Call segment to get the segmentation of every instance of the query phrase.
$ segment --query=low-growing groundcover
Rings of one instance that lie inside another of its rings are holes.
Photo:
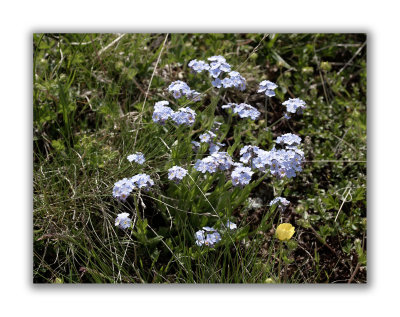
[[[366,283],[367,218],[366,213],[366,34],[85,34],[33,34],[33,167],[33,282],[38,283]]]

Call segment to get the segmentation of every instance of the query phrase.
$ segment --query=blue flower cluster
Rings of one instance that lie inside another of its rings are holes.
[[[233,186],[240,186],[242,187],[248,184],[251,180],[251,178],[254,173],[255,172],[252,172],[250,167],[237,166],[232,172],[231,177]]]
[[[155,104],[152,118],[155,123],[158,123],[163,125],[171,117],[174,112],[171,108],[167,106],[170,103],[167,101],[160,101]]]
[[[259,93],[264,92],[266,96],[271,97],[275,96],[275,92],[274,91],[278,86],[274,83],[267,80],[263,80],[259,85],[259,89],[257,92]]]
[[[131,179],[124,178],[124,179],[117,181],[114,185],[113,192],[113,196],[118,199],[122,201],[125,201],[132,191],[132,190],[136,188],[134,183],[133,183]]]
[[[217,78],[223,72],[229,72],[231,71],[231,67],[227,62],[226,64],[226,59],[222,56],[213,56],[207,59],[211,62],[210,65],[209,72],[212,77]]]
[[[197,73],[201,73],[204,70],[208,70],[210,69],[210,65],[203,61],[199,61],[195,59],[191,61],[190,61],[188,65],[193,71]]]
[[[248,146],[244,146],[240,151],[241,158],[240,156],[240,161],[246,164],[248,164],[249,160],[250,160],[256,156],[259,149],[260,148],[256,146],[246,145]]]
[[[255,120],[260,116],[260,112],[255,108],[250,105],[244,103],[238,104],[240,105],[233,103],[228,103],[227,105],[223,105],[222,108],[225,109],[231,109],[233,106],[233,113],[237,113],[240,117],[241,118],[252,118],[250,119]]]
[[[282,213],[290,203],[286,198],[280,197],[275,197],[269,204],[269,206],[271,206],[275,204],[278,204],[278,208]]]
[[[295,113],[302,114],[304,109],[306,108],[306,103],[302,100],[298,98],[289,98],[288,100],[282,103],[282,105],[286,106],[286,109],[285,118],[290,119],[290,113],[295,114]]]
[[[183,177],[187,175],[188,171],[185,169],[181,167],[177,166],[174,166],[168,170],[168,179],[173,181],[178,184],[183,178]]]
[[[189,86],[184,82],[179,80],[174,82],[173,82],[169,85],[168,90],[172,94],[175,99],[178,99],[182,97],[182,96],[186,96],[186,98],[191,99],[195,101],[199,101],[200,99],[200,93],[194,90],[191,90]]]
[[[210,71],[209,72],[210,76],[217,78],[221,73],[222,72],[230,72],[231,70],[231,66],[227,63],[226,62],[225,58],[221,56],[213,56],[207,59],[212,62],[211,63],[210,65],[207,63],[203,61],[193,60],[189,62],[188,66],[196,73],[200,73],[204,70]]]
[[[212,131],[206,131],[206,132],[200,135],[199,137],[200,143],[199,142],[193,141],[191,142],[196,146],[197,144],[197,147],[201,145],[199,144],[201,143],[207,143],[210,145],[209,152],[210,150],[210,154],[217,153],[221,147],[225,146],[225,144],[217,142],[215,142],[216,134]],[[217,131],[218,130],[218,126],[214,129]],[[221,123],[217,122],[215,123],[218,125]]]
[[[214,228],[210,227],[203,227],[202,230],[197,231],[195,234],[196,242],[195,240],[196,245],[201,246],[206,245],[204,246],[211,247],[213,246],[221,240],[221,236]]]
[[[233,161],[229,154],[226,152],[215,152],[210,155],[206,157],[201,160],[200,159],[195,163],[194,168],[198,171],[203,173],[203,174],[207,172],[211,173],[215,173],[218,170],[228,170],[233,165]]]
[[[246,88],[246,79],[239,74],[238,72],[234,71],[230,72],[229,73],[230,78],[227,77],[222,80],[216,77],[214,81],[212,81],[212,85],[217,88],[221,88],[222,86],[225,88],[235,87],[235,88],[241,90],[239,91],[244,91]]]
[[[203,160],[198,159],[195,164],[194,167],[197,171],[204,173],[203,174],[207,172],[212,173],[216,172],[218,168],[218,164],[214,161],[216,161],[214,157],[212,156],[208,156],[202,159]]]
[[[195,233],[196,245],[201,246],[213,247],[216,244],[220,241],[221,241],[221,235],[215,228],[206,226],[208,227],[201,227],[203,228]],[[229,220],[228,220],[226,224],[226,228],[230,230],[234,230],[237,229],[237,225]]]
[[[261,149],[257,150],[257,155],[252,161],[252,166],[257,169],[261,171],[269,170],[273,176],[280,178],[286,177],[291,178],[296,176],[296,172],[302,171],[301,164],[304,158],[304,154],[301,150],[295,147],[277,150],[273,148],[269,151],[265,151]]]
[[[298,146],[301,142],[301,138],[300,137],[296,135],[291,133],[288,133],[278,137],[275,142],[278,144],[286,144],[291,146],[294,145]]]
[[[195,111],[188,107],[184,107],[186,108],[179,108],[178,111],[174,112],[171,117],[174,122],[179,125],[184,124],[190,126],[194,124],[196,115]]]
[[[130,162],[135,161],[137,163],[142,165],[145,161],[145,158],[143,154],[144,153],[138,152],[135,153],[130,155],[127,158]]]
[[[246,164],[250,164],[252,168],[265,172],[265,171],[269,170],[273,176],[280,178],[286,177],[291,178],[296,176],[296,172],[300,172],[302,169],[301,165],[304,159],[304,152],[298,148],[302,139],[294,134],[289,133],[277,138],[275,142],[286,146],[282,149],[277,150],[275,147],[268,151],[263,150],[256,146],[246,145],[240,151],[241,156],[240,161]]]
[[[246,88],[246,79],[240,75],[240,73],[236,71],[233,71],[229,73],[230,78],[228,79],[226,78],[222,81],[225,81],[224,87],[228,87],[232,86],[241,91],[244,91]]]
[[[150,187],[154,185],[154,181],[151,179],[149,175],[145,174],[137,174],[131,178],[132,182],[138,187],[136,188],[142,189],[142,188],[146,191],[148,191]]]
[[[116,219],[115,220],[115,226],[117,226],[122,229],[126,229],[130,227],[132,222],[132,221],[129,217],[129,213],[120,213],[122,214],[118,214]]]
[[[178,125],[184,124],[189,126],[193,125],[195,121],[196,115],[195,111],[188,107],[183,108],[179,108],[178,111],[173,111],[170,107],[166,106],[170,103],[167,101],[160,101],[155,104],[152,118],[154,122],[163,125],[170,118]]]
[[[214,87],[219,88],[223,87],[226,88],[234,87],[242,91],[246,89],[246,79],[240,75],[240,73],[236,71],[231,71],[231,67],[227,62],[226,64],[226,59],[222,56],[213,56],[207,59],[212,63],[208,64],[203,61],[193,60],[189,62],[188,66],[196,73],[200,73],[204,70],[207,70],[214,79],[211,83]],[[229,77],[225,77],[224,80],[218,77],[223,73],[228,73]]]
[[[149,187],[153,186],[154,182],[149,175],[145,174],[138,174],[130,178],[125,178],[116,182],[113,189],[113,196],[121,201],[125,201],[132,191],[133,190],[138,188],[139,189],[149,190]]]

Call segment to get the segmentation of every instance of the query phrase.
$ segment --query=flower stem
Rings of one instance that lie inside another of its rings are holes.
[[[267,128],[266,130],[269,130],[270,129],[275,125],[284,119],[286,117],[282,117],[273,123],[268,127]]]
[[[136,214],[139,220],[141,220],[140,212],[139,210],[138,203],[136,195],[133,195],[134,199],[134,204],[136,212]]]
[[[287,271],[288,265],[289,264],[285,263],[284,270],[284,283],[287,283],[288,276],[287,275]]]
[[[279,252],[279,256],[278,271],[278,275],[279,283],[281,283],[281,268],[283,249],[283,243],[284,242],[280,241],[279,248],[280,249]]]

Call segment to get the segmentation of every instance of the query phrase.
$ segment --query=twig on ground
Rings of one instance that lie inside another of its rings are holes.
[[[145,94],[145,98],[143,102],[141,112],[139,118],[139,123],[137,124],[140,124],[142,120],[144,107],[146,103],[152,82],[158,65],[161,58],[162,53],[167,40],[169,35],[169,33],[166,34],[166,35],[159,54],[151,76],[149,84],[147,90]],[[138,133],[139,130],[137,130],[135,137],[134,144],[134,148],[136,145],[136,144]]]
[[[266,35],[265,33],[263,37],[257,45],[249,55],[244,62],[241,63],[237,69],[237,70],[241,69],[241,68],[247,61],[259,48],[259,47],[266,37],[270,35],[267,33]]]
[[[350,64],[358,54],[359,54],[366,44],[366,42],[364,42],[362,46],[358,49],[351,59],[338,71],[337,75],[339,75],[344,69],[350,65]]]
[[[341,211],[344,204],[347,200],[346,200],[349,194],[350,194],[351,189],[350,185],[352,184],[349,184],[346,189],[348,190],[346,195],[337,213],[334,221],[336,222],[337,219],[340,212]]]
[[[123,38],[126,34],[124,34],[126,33],[122,34],[117,38],[105,47],[101,49],[98,53],[98,57],[99,56],[107,50],[112,46],[114,45]],[[94,41],[93,39],[92,42]]]
[[[328,244],[327,244],[314,228],[311,226],[309,227],[313,233],[321,243],[325,246],[334,254],[338,257],[338,255],[336,251]]]
[[[352,283],[352,282],[361,266],[360,262],[358,262],[356,267],[353,273],[347,283],[349,284]]]

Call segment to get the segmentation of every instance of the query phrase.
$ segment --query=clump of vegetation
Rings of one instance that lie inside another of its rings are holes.
[[[308,283],[366,282],[366,93],[365,34],[356,34],[34,34],[34,282],[63,283]]]

